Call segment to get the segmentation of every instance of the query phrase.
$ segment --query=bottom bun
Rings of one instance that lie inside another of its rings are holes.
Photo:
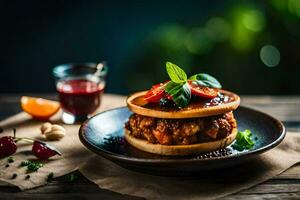
[[[154,144],[150,143],[146,140],[137,138],[132,136],[130,133],[130,131],[125,128],[125,138],[128,143],[138,149],[147,152],[155,154],[173,156],[180,156],[197,154],[207,152],[213,151],[224,148],[229,145],[235,140],[237,133],[237,129],[238,128],[234,127],[229,135],[225,138],[219,140],[201,143],[186,145],[168,145]]]

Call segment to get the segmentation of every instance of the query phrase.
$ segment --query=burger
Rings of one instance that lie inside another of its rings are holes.
[[[185,72],[180,67],[170,62],[166,62],[166,70],[170,78],[170,80],[152,86],[150,90],[134,93],[127,98],[127,106],[133,113],[125,124],[125,138],[128,143],[138,149],[147,152],[161,155],[174,156],[180,156],[197,154],[217,150],[225,147],[229,145],[234,141],[237,134],[237,123],[232,111],[236,109],[240,104],[240,100],[239,96],[232,92],[221,89],[221,85],[218,80],[208,74],[202,73],[196,74],[188,78]]]

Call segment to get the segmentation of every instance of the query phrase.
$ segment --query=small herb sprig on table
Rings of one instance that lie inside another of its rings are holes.
[[[172,96],[172,99],[174,102],[179,108],[186,107],[189,103],[191,99],[191,90],[188,84],[188,81],[192,81],[195,84],[199,86],[214,88],[218,88],[218,89],[222,87],[220,83],[213,77],[207,74],[202,73],[196,74],[188,78],[186,73],[179,67],[177,65],[167,61],[166,65],[166,69],[171,81],[166,84],[165,89],[166,93],[167,93]]]
[[[247,129],[243,131],[239,131],[236,137],[236,141],[235,142],[231,147],[239,151],[242,151],[246,149],[250,149],[254,146],[255,142],[256,139],[257,141],[257,138],[252,139],[252,132],[248,129]]]
[[[21,164],[22,167],[27,167],[27,171],[29,172],[33,172],[38,171],[39,168],[43,167],[43,164],[39,162],[37,162],[25,160],[26,161],[22,161]]]
[[[50,172],[47,176],[47,182],[53,181],[52,180],[54,176],[54,173],[52,172]]]
[[[15,159],[13,156],[9,156],[11,157],[8,157],[7,161],[8,163],[12,163],[16,160]]]
[[[78,177],[74,174],[70,174],[68,177],[68,179],[70,182],[74,182],[77,178]]]

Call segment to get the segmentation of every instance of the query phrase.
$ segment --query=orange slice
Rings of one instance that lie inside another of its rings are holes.
[[[60,108],[60,103],[56,101],[48,100],[42,98],[38,98],[34,97],[23,96],[22,98],[21,96],[21,106],[24,112],[28,113],[29,114],[34,118],[41,120],[46,120],[48,119],[56,113],[57,113]]]

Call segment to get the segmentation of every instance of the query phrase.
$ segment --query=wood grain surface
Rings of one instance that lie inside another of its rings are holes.
[[[70,181],[70,174],[53,180],[48,185],[34,189],[21,192],[16,187],[0,186],[0,199],[84,199],[109,199],[113,200],[118,199],[126,200],[131,199],[141,199],[135,197],[118,194],[110,191],[100,189],[95,185],[82,176],[79,172],[72,173],[76,176],[75,181]],[[228,200],[243,199],[300,199],[300,165],[296,165],[278,176],[268,181],[251,188],[229,196],[222,198]],[[300,96],[242,96],[242,105],[250,107],[267,113],[283,121],[289,131],[299,131],[300,135]],[[0,120],[17,113],[21,111],[19,104],[19,100],[22,94],[0,94]],[[126,97],[117,95],[106,94],[103,99],[102,105],[99,111],[110,109],[115,107],[124,106]],[[28,94],[34,96],[43,97],[51,99],[56,99],[55,95],[51,94]]]

